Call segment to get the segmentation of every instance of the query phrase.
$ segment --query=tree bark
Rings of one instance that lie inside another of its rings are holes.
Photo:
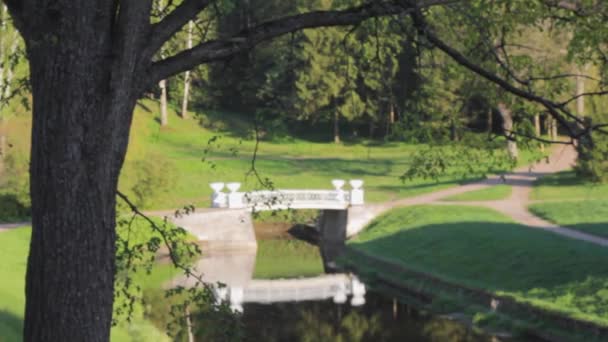
[[[339,112],[336,110],[334,110],[334,123],[333,127],[334,143],[335,143],[337,144],[341,142],[340,138],[339,119]]]
[[[26,281],[26,305],[24,335],[24,341],[108,341],[112,317],[115,265],[115,197],[119,173],[126,151],[131,114],[135,102],[119,92],[107,92],[108,68],[103,66],[106,62],[91,49],[73,47],[70,51],[78,56],[66,56],[58,48],[31,48],[30,58],[33,99],[33,119],[31,161],[32,234]],[[63,63],[69,58],[77,59],[67,69]],[[99,36],[91,35],[91,41],[99,40]],[[96,65],[97,71],[89,65]]]
[[[5,126],[4,119],[0,114],[0,177],[2,176],[5,170],[5,160],[7,152],[7,141],[5,131]]]
[[[119,173],[126,153],[133,109],[143,89],[136,81],[144,73],[138,70],[137,50],[142,48],[149,19],[149,9],[144,1],[121,3],[121,14],[116,18],[113,2],[27,2],[14,9],[22,11],[14,15],[24,38],[29,62],[33,107],[30,176],[30,192],[32,204],[32,229],[26,277],[26,299],[23,341],[71,341],[104,342],[109,341],[113,307],[116,233],[115,228],[116,193]],[[53,11],[54,5],[61,9],[60,15]]]
[[[583,77],[579,75],[576,78],[576,94],[574,95],[581,96],[576,99],[577,110],[577,114],[580,119],[583,119],[585,110],[585,99],[584,97],[579,95],[584,94],[585,90],[585,81]],[[587,67],[583,67],[583,69],[579,71],[579,74],[581,74],[585,72]]]
[[[159,86],[161,90],[160,99],[160,125],[163,126],[167,126],[168,124],[167,103],[167,94],[166,79],[165,81],[164,79],[159,82]]]
[[[511,110],[506,106],[506,104],[502,102],[498,104],[498,110],[501,116],[502,120],[502,125],[504,134],[508,137],[510,137],[513,131],[513,119]],[[507,141],[507,150],[509,154],[512,158],[518,158],[518,152],[517,145],[515,141],[509,138]]]
[[[537,137],[540,137],[541,135],[541,131],[540,116],[541,115],[538,114],[534,115],[534,121],[535,133]]]
[[[185,72],[184,83],[184,88],[183,99],[182,103],[181,116],[183,119],[187,119],[188,115],[187,110],[188,112],[188,107],[189,95],[191,80],[191,73],[189,70]],[[187,40],[187,49],[191,49],[193,45],[193,30],[194,22],[190,21],[188,25]]]
[[[489,108],[487,114],[487,132],[490,136],[492,134],[493,130],[493,112],[491,108]]]

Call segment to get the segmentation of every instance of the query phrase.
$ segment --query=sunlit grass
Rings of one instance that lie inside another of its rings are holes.
[[[392,260],[410,269],[434,275],[453,282],[510,296],[517,300],[566,314],[575,318],[587,320],[608,326],[608,249],[515,224],[509,219],[489,209],[468,207],[421,206],[393,210],[370,225],[363,233],[350,243],[352,247]]]
[[[0,233],[0,286],[0,342],[16,342],[22,340],[25,299],[25,277],[31,230],[30,228],[20,228]],[[112,341],[125,342],[146,341],[150,340],[157,341],[168,341],[169,339],[152,324],[141,316],[143,309],[138,306],[131,323],[122,322],[117,326],[112,328]],[[134,280],[144,289],[159,288],[161,284],[175,275],[177,271],[169,265],[156,265],[148,275],[143,269],[133,275]]]
[[[586,181],[580,178],[572,171],[562,172],[544,177],[537,181],[531,195],[531,200],[548,200],[552,201],[563,200],[589,200],[604,199],[608,200],[608,184],[598,184]]]
[[[464,193],[448,197],[441,200],[450,201],[484,201],[501,200],[509,198],[511,194],[512,190],[511,186],[502,184],[500,185],[492,186],[488,188],[469,192]]]
[[[254,274],[254,278],[259,279],[272,279],[283,278],[306,277],[319,275],[324,272],[322,259],[318,247],[314,246],[302,241],[281,239],[283,240],[262,240],[258,241],[258,249],[256,259]]]

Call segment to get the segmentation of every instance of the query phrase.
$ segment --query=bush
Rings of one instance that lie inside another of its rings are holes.
[[[608,138],[602,135],[593,135],[593,143],[582,141],[577,148],[579,155],[575,169],[577,175],[598,183],[603,183],[608,182]]]
[[[0,221],[12,221],[26,218],[30,216],[30,212],[31,202],[29,192],[29,159],[14,151],[12,151],[5,156],[4,165],[5,169],[2,175],[2,181],[0,184]]]
[[[175,184],[176,171],[172,163],[165,157],[155,154],[150,154],[144,159],[130,162],[125,167],[131,175],[131,185],[129,188],[131,192],[135,197],[136,204],[141,207],[150,207],[158,197],[170,191]]]
[[[431,123],[427,123],[415,121],[399,121],[393,126],[390,140],[397,141],[401,141],[409,143],[445,143],[449,141],[449,131],[445,129],[445,127],[438,126]]]

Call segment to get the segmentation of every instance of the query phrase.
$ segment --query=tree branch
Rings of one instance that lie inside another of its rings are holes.
[[[608,90],[602,90],[604,91],[588,92],[582,93],[572,97],[567,100],[562,102],[557,105],[561,106],[565,106],[572,102],[573,101],[581,97],[592,96],[601,96],[606,95],[608,94]]]
[[[197,16],[202,11],[211,4],[215,0],[185,0],[164,18],[159,22],[153,25],[150,32],[149,41],[142,54],[143,58],[147,60],[151,59],[154,54],[161,48],[163,44],[167,41],[189,21]]]
[[[461,0],[427,0],[412,2],[405,6],[398,5],[393,2],[375,1],[351,9],[331,11],[314,11],[282,18],[260,24],[226,39],[221,39],[204,42],[193,48],[152,64],[148,72],[147,84],[151,85],[170,76],[193,68],[198,65],[228,58],[236,54],[249,49],[260,43],[285,34],[303,29],[330,26],[346,26],[353,25],[372,17],[405,14],[414,10],[437,5],[443,5],[460,1]]]
[[[472,62],[465,56],[455,49],[449,46],[433,33],[419,10],[411,13],[414,24],[420,34],[425,37],[435,46],[451,57],[458,63],[489,81],[493,82],[508,92],[532,102],[540,104],[547,109],[550,115],[556,119],[568,132],[570,136],[576,136],[576,134],[572,129],[573,126],[560,113],[560,112],[579,124],[584,125],[584,121],[569,112],[557,103],[528,91],[523,90],[514,86],[510,83],[502,78]]]

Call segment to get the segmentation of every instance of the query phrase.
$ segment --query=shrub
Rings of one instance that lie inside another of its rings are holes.
[[[577,149],[578,149],[579,156],[575,168],[576,174],[594,182],[599,182],[603,183],[608,182],[608,138],[602,135],[594,134],[593,136],[593,142],[586,142],[583,138]]]
[[[138,206],[143,207],[150,207],[158,197],[170,191],[173,187],[175,183],[176,172],[172,163],[165,157],[155,154],[149,154],[145,159],[133,161],[129,163],[128,168],[134,174],[130,190],[135,196],[135,201]]]
[[[29,159],[16,151],[11,151],[5,156],[4,165],[5,169],[2,175],[2,181],[0,184],[0,221],[11,221],[25,218],[30,216],[30,212],[31,202],[29,192]]]

